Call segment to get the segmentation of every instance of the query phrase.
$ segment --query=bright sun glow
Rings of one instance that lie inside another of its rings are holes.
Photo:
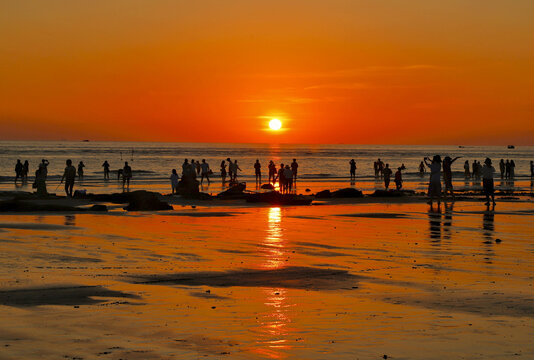
[[[276,119],[272,119],[271,121],[270,119],[269,125],[270,129],[275,130],[280,130],[280,129],[282,126],[282,122],[280,120]]]

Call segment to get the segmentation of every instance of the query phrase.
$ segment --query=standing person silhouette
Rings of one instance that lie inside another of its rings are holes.
[[[235,161],[234,159],[233,168],[233,182],[236,183],[237,183],[237,179],[238,171],[242,171],[239,166],[236,159]]]
[[[23,164],[22,164],[20,159],[18,159],[15,166],[15,171],[16,175],[15,180],[15,184],[16,184],[19,178],[23,179]]]
[[[107,160],[102,164],[102,166],[104,169],[104,180],[109,180],[110,166]]]
[[[379,157],[377,162],[378,168],[378,172],[380,177],[384,176],[383,175],[384,165],[384,163]]]
[[[72,160],[68,159],[67,161],[66,159],[66,167],[60,183],[64,183],[62,182],[65,181],[65,190],[67,197],[73,197],[73,189],[75,181],[76,175],[76,169],[72,164]]]
[[[449,191],[451,195],[453,200],[455,199],[454,191],[452,181],[452,165],[456,160],[460,158],[461,157],[456,157],[452,160],[450,156],[446,156],[444,159],[443,164],[443,177],[445,189],[444,193],[445,197]]]
[[[228,166],[228,173],[230,181],[231,182],[232,182],[234,178],[233,171],[233,167],[234,169],[233,163],[229,157],[227,158]]]
[[[284,170],[283,171],[284,178],[285,180],[283,188],[284,188],[284,192],[287,193],[291,192],[293,183],[293,179],[294,175],[289,165],[286,165]]]
[[[202,158],[202,164],[200,165],[201,171],[201,186],[204,178],[206,178],[209,186],[210,184],[209,174],[210,170],[209,165],[204,158],[203,160]]]
[[[84,161],[80,161],[78,165],[78,176],[80,180],[83,180],[84,176],[84,168],[85,166],[83,162]]]
[[[284,170],[285,168],[283,163],[282,163],[279,170],[278,169],[277,179],[279,184],[279,188],[280,192],[282,192],[285,185],[285,179]]]
[[[530,168],[531,178],[534,178],[534,161],[530,161]]]
[[[125,164],[122,170],[123,184],[123,192],[125,191],[129,191],[130,181],[132,177],[132,170],[127,161]]]
[[[376,179],[378,176],[378,163],[376,160],[373,165],[375,177]]]
[[[46,159],[42,159],[41,163],[39,165],[40,172],[40,176],[46,180],[47,178],[49,161]],[[46,190],[46,183],[45,185],[45,192]]]
[[[469,179],[471,176],[470,172],[470,168],[468,160],[466,160],[464,164],[464,175],[465,179]]]
[[[494,167],[492,165],[491,159],[487,158],[486,159],[482,168],[483,186],[484,193],[486,197],[486,205],[490,205],[490,196],[492,201],[493,205],[495,205],[494,188],[494,179],[493,179],[495,171]]]
[[[172,173],[170,177],[171,185],[171,194],[177,194],[177,190],[179,181],[179,177],[176,169],[172,169]]]
[[[227,174],[226,168],[227,166],[224,160],[223,160],[220,165],[220,174],[222,182],[223,187],[224,186],[226,182],[226,178]]]
[[[382,169],[382,173],[384,178],[384,182],[386,191],[389,189],[390,179],[392,174],[392,170],[389,168],[389,164],[385,164],[385,168]]]
[[[394,179],[396,186],[396,190],[401,190],[402,188],[402,182],[403,184],[402,175],[402,167],[399,167],[396,173],[395,174]]]
[[[420,177],[423,177],[425,173],[425,166],[423,161],[421,161],[419,165],[419,173]]]
[[[258,158],[257,160],[256,158],[256,162],[254,163],[255,175],[256,180],[256,184],[261,184],[261,165]]]
[[[269,176],[269,183],[275,184],[277,171],[276,170],[276,166],[272,160],[271,159],[268,166]]]
[[[356,164],[356,163],[354,159],[351,159],[349,163],[350,165],[350,177],[351,181],[353,181],[355,180]]]
[[[292,183],[290,185],[290,191],[292,186],[294,183],[296,187],[297,176],[298,170],[298,166],[299,166],[296,160],[297,159],[293,159],[292,163],[291,164],[291,169],[293,173],[292,179]]]
[[[188,173],[189,168],[189,164],[188,159],[184,159],[184,161],[182,165],[182,176],[183,176]]]
[[[29,163],[26,159],[23,165],[23,181],[26,182],[28,177],[29,169]]]
[[[430,177],[428,193],[430,199],[428,203],[432,206],[434,198],[437,198],[438,206],[439,207],[441,199],[441,163],[442,161],[440,155],[435,155],[432,160],[432,162],[429,162],[430,158],[426,157],[424,159],[425,164],[429,167],[431,172]]]
[[[510,160],[510,170],[509,177],[510,179],[514,179],[515,177],[515,165],[516,167],[514,160]]]
[[[510,162],[507,158],[505,165],[505,178],[508,179],[510,178],[510,174],[511,170],[510,172],[511,166]]]
[[[502,179],[503,179],[505,175],[506,167],[504,160],[505,159],[501,159],[499,163],[499,167],[501,178]]]

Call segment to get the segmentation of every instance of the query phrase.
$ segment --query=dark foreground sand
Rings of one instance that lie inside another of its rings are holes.
[[[379,359],[386,355],[392,359],[485,359],[534,358],[534,291],[533,284],[534,256],[534,203],[528,198],[499,203],[493,211],[473,199],[431,209],[421,201],[347,200],[324,201],[322,206],[288,207],[253,206],[233,201],[222,205],[176,203],[173,212],[125,212],[111,206],[109,213],[64,213],[4,214],[0,220],[0,359],[224,359]]]

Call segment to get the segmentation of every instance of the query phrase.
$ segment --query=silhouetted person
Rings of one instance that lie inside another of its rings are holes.
[[[257,160],[256,158],[256,162],[254,164],[255,175],[256,181],[257,184],[261,184],[261,165],[258,158]]]
[[[437,198],[438,206],[440,205],[441,197],[441,158],[439,155],[435,155],[432,160],[432,162],[429,162],[429,158],[425,156],[424,160],[425,164],[429,167],[430,171],[430,176],[428,194],[430,199],[428,204],[432,205],[434,198]]]
[[[508,160],[506,160],[505,167],[505,178],[508,179],[510,178],[510,167],[511,169],[510,161]]]
[[[104,173],[104,180],[109,180],[110,166],[107,160],[102,164],[102,165]]]
[[[476,179],[478,175],[477,172],[477,162],[475,159],[472,164],[472,178],[475,179]]]
[[[510,160],[510,172],[509,177],[510,179],[514,179],[515,177],[515,164],[514,160]]]
[[[446,156],[444,159],[443,164],[443,177],[445,190],[444,193],[445,197],[449,192],[451,194],[453,201],[455,198],[454,191],[452,181],[452,165],[456,160],[460,158],[461,157],[456,157],[452,160],[450,156]]]
[[[83,161],[80,161],[78,165],[78,176],[80,180],[83,180],[84,174],[84,169],[85,165],[84,165]]]
[[[505,175],[506,167],[504,160],[505,159],[501,159],[499,163],[499,166],[501,179],[503,179]]]
[[[276,178],[277,173],[276,166],[272,160],[271,159],[268,166],[269,176],[269,183],[271,183],[274,185]]]
[[[60,183],[64,182],[65,180],[65,190],[67,197],[73,197],[73,189],[75,181],[76,175],[76,169],[72,164],[72,160],[68,159],[66,162],[66,167]]]
[[[23,165],[23,172],[22,177],[23,175],[23,181],[26,182],[28,177],[29,169],[29,163],[26,159]]]
[[[227,166],[224,160],[223,160],[220,165],[220,173],[223,187],[225,184],[226,180],[227,172],[226,168]]]
[[[210,168],[208,162],[207,164],[205,159],[202,159],[202,164],[200,165],[201,177],[201,186],[204,178],[206,178],[209,186],[210,182],[209,176],[210,174]]]
[[[46,171],[46,166],[39,166],[35,173],[35,180],[32,188],[36,188],[36,192],[38,196],[42,197],[46,197],[48,195],[46,185],[46,180],[47,176]]]
[[[299,166],[296,160],[297,159],[293,159],[292,163],[291,164],[291,169],[293,174],[292,179],[292,183],[295,183],[295,185],[297,180],[298,166]]]
[[[379,158],[377,162],[378,170],[379,175],[382,176],[383,176],[384,164],[384,162]]]
[[[195,165],[195,167],[197,175],[201,175],[201,165],[199,161],[197,161]]]
[[[182,176],[188,172],[189,168],[189,164],[188,159],[184,159],[184,161],[182,165]]]
[[[349,163],[350,165],[350,178],[351,180],[355,180],[356,167],[356,163],[354,159],[351,159]]]
[[[227,160],[228,164],[228,173],[230,181],[231,182],[232,182],[234,177],[233,174],[233,167],[231,159],[228,156]]]
[[[125,162],[125,164],[122,170],[123,184],[123,191],[129,191],[130,179],[131,181],[132,175],[132,170],[130,166],[129,167],[128,162]]]
[[[384,170],[383,168],[382,172],[384,179],[385,189],[387,190],[389,189],[390,179],[392,174],[392,170],[389,168],[389,164],[386,164]]]
[[[534,178],[534,161],[530,161],[530,174],[531,178]]]
[[[293,183],[293,179],[294,175],[293,172],[289,166],[290,165],[286,165],[283,171],[284,179],[284,192],[287,193],[291,192]]]
[[[241,170],[237,162],[237,160],[234,160],[233,164],[232,162],[230,168],[231,168],[233,176],[233,182],[237,182],[237,179],[238,171],[242,171]]]
[[[379,175],[378,168],[378,161],[375,161],[373,165],[375,177],[376,179]]]
[[[20,159],[18,159],[16,164],[15,167],[15,171],[16,175],[15,179],[15,183],[17,182],[20,177],[22,181],[23,175],[23,164],[22,164]]]
[[[425,173],[425,166],[423,161],[421,161],[419,165],[419,173],[420,177],[423,177]]]
[[[176,194],[177,192],[179,177],[176,169],[172,169],[172,173],[170,177],[171,185],[171,194]]]
[[[285,179],[284,170],[285,168],[283,163],[282,163],[279,170],[278,169],[277,179],[279,184],[279,188],[281,192],[282,192],[285,185]]]
[[[395,174],[394,180],[396,185],[396,189],[399,190],[403,189],[402,188],[402,182],[403,184],[402,175],[402,167],[399,167],[396,173]]]
[[[484,193],[486,197],[486,205],[490,205],[490,196],[494,205],[495,205],[494,188],[494,181],[493,176],[494,178],[495,169],[492,165],[491,159],[487,158],[486,157],[485,164],[482,168],[483,183],[483,187]]]
[[[470,168],[468,160],[466,160],[464,164],[464,175],[465,179],[469,179],[471,177]]]

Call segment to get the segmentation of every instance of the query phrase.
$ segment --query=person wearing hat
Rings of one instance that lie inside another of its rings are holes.
[[[429,203],[432,207],[433,199],[437,197],[438,205],[439,208],[441,197],[441,165],[442,161],[440,155],[435,155],[432,160],[432,162],[429,162],[430,158],[426,157],[424,159],[425,164],[430,168],[430,179],[429,184],[428,195],[430,198]]]
[[[486,157],[484,164],[482,168],[483,188],[484,193],[486,196],[486,205],[490,205],[490,195],[492,200],[493,205],[495,205],[494,188],[494,181],[493,176],[494,178],[495,169],[492,165],[492,160]]]

